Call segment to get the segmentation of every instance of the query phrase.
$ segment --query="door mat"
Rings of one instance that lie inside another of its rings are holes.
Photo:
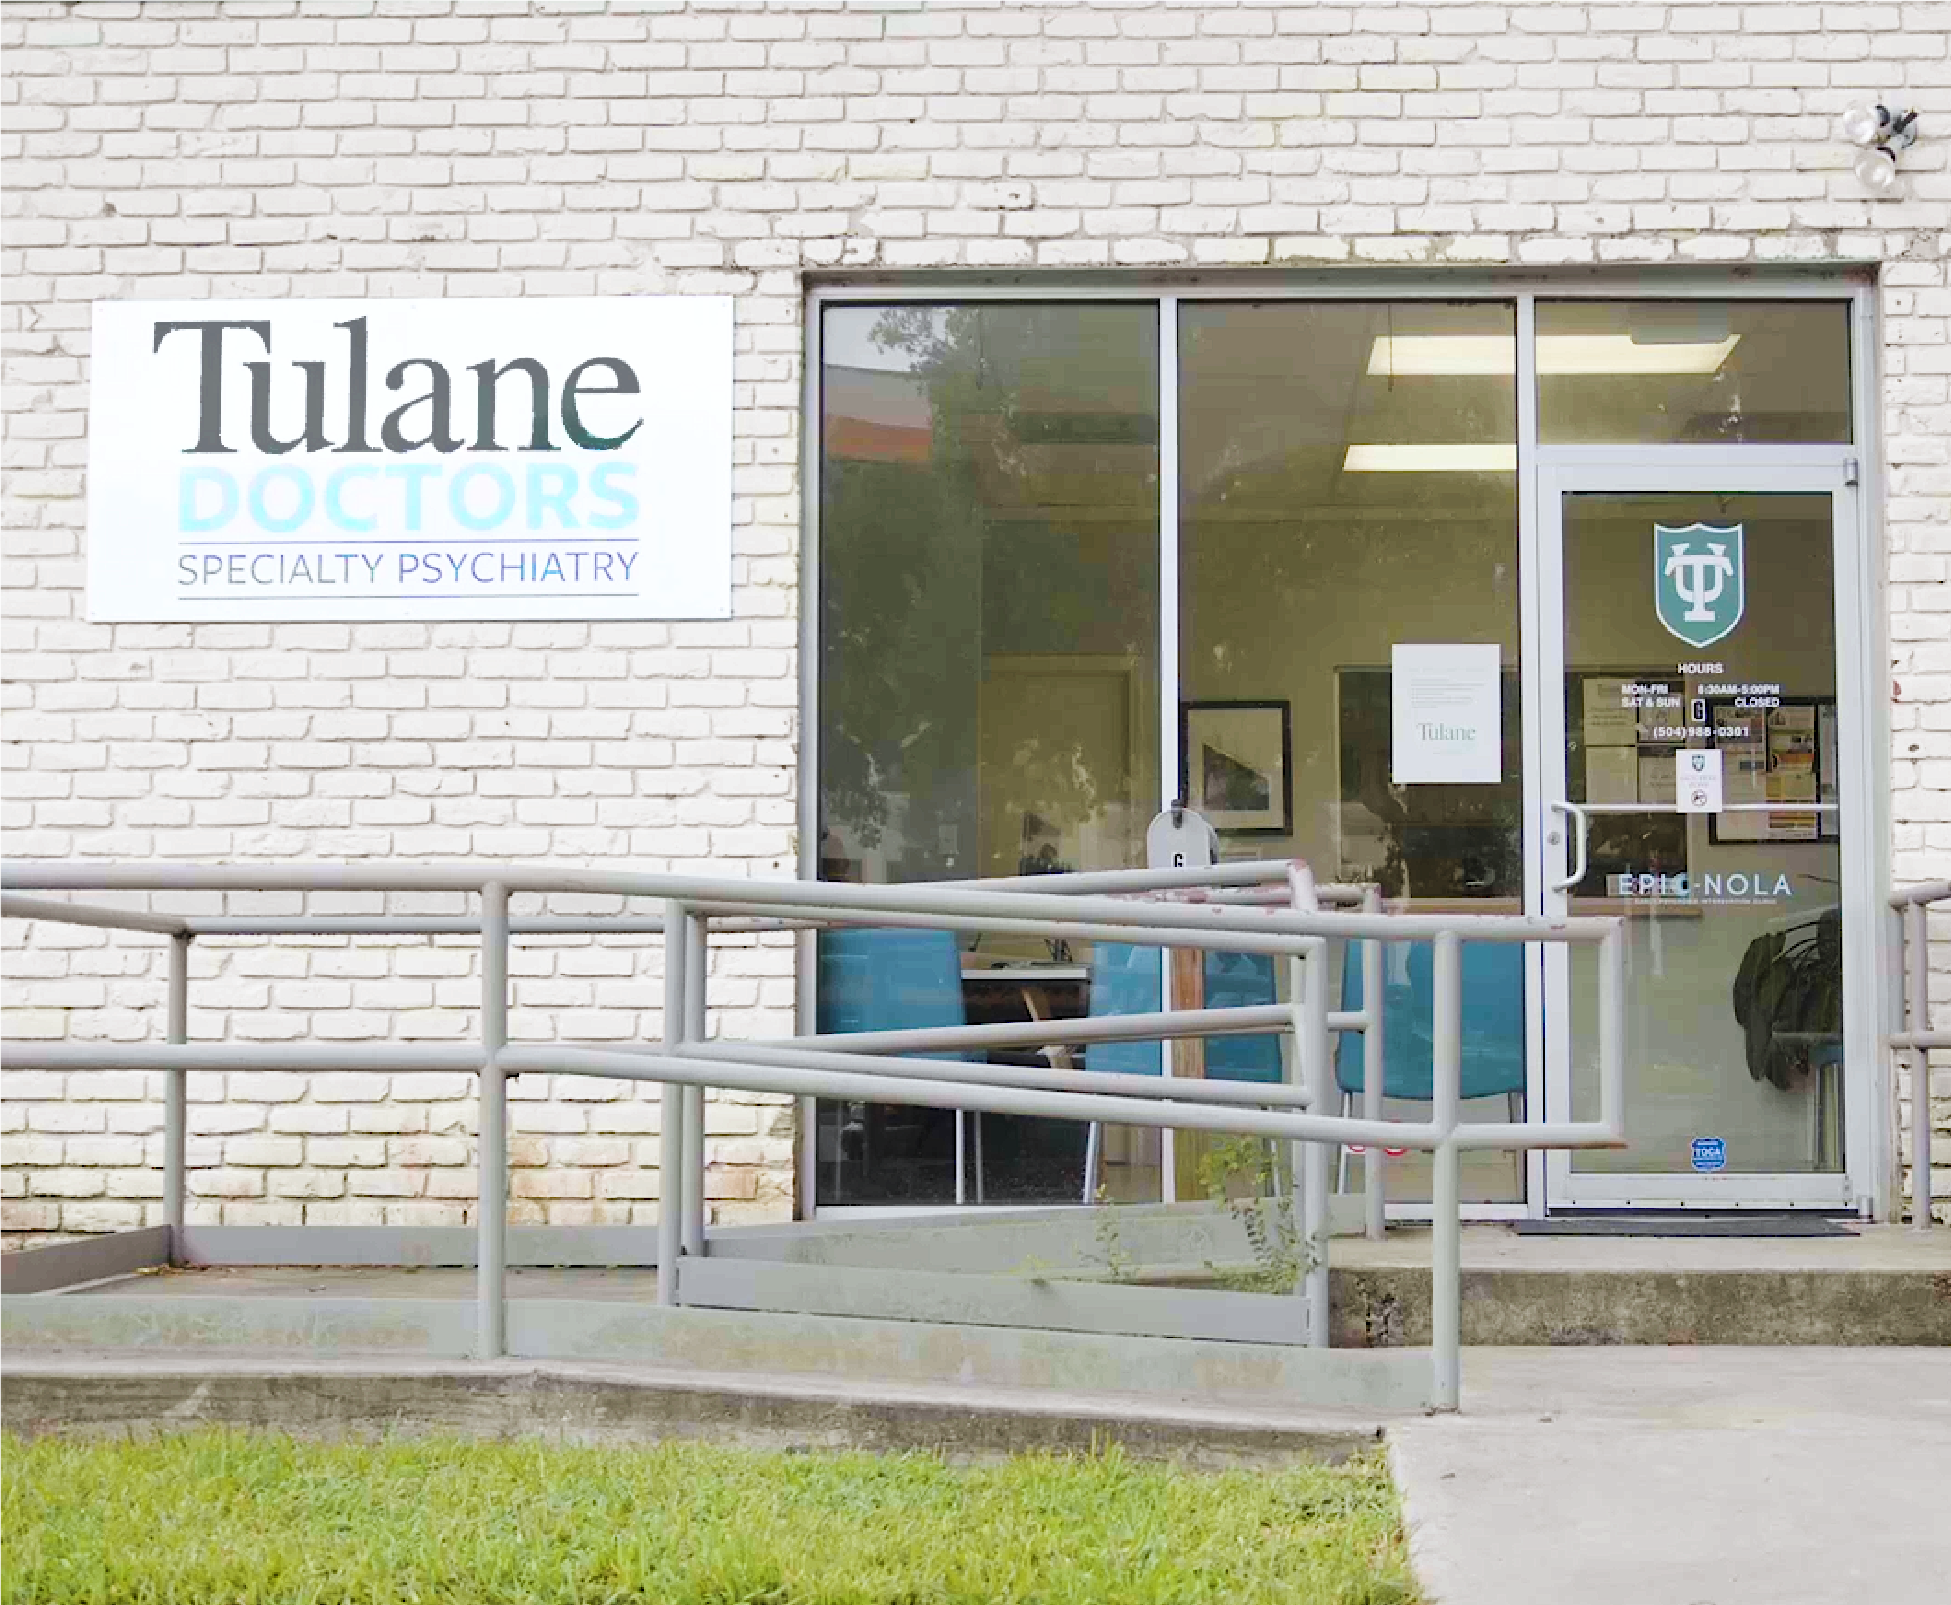
[[[1735,1214],[1731,1215],[1650,1216],[1636,1215],[1557,1217],[1543,1220],[1523,1220],[1512,1223],[1518,1235],[1602,1237],[1729,1237],[1780,1238],[1851,1237],[1859,1234],[1843,1220],[1820,1215],[1796,1214],[1761,1215]]]

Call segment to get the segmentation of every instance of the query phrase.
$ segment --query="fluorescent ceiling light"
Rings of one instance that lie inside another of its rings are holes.
[[[1342,468],[1346,472],[1515,473],[1516,463],[1515,443],[1387,443],[1349,445]]]
[[[1593,375],[1710,374],[1718,371],[1742,336],[1733,333],[1718,341],[1635,342],[1626,332],[1583,335],[1539,335],[1537,342],[1539,372],[1546,375]],[[1369,376],[1513,376],[1516,346],[1511,338],[1485,335],[1409,335],[1376,337],[1367,368]]]

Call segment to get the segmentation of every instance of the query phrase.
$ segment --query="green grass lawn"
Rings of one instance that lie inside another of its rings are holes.
[[[1285,1601],[1322,1605],[1407,1605],[1414,1601],[1396,1496],[1378,1456],[1335,1467],[1197,1474],[1122,1459],[1038,1457],[959,1467],[925,1455],[763,1453],[690,1444],[605,1449],[407,1439],[378,1445],[302,1443],[281,1435],[202,1431],[133,1441],[5,1439],[0,1510],[5,1548],[0,1595],[6,1602],[194,1602],[198,1605],[463,1601],[494,1605],[645,1601],[666,1605],[947,1605],[951,1602],[1034,1601],[1065,1605]]]

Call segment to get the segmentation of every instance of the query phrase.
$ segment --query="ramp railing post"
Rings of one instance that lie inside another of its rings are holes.
[[[1383,941],[1372,937],[1361,940],[1362,992],[1363,1118],[1376,1123],[1382,1119],[1385,1084],[1385,951]],[[1382,1144],[1371,1142],[1365,1145],[1363,1171],[1365,1236],[1374,1242],[1384,1239],[1386,1226],[1386,1154]],[[1362,910],[1369,915],[1382,913],[1380,888],[1371,886],[1364,891]]]
[[[1331,1174],[1336,1151],[1326,1142],[1312,1141],[1303,1145],[1304,1210],[1303,1215],[1303,1248],[1306,1266],[1304,1283],[1309,1346],[1325,1348],[1330,1344],[1330,1286],[1328,1222]],[[1306,1057],[1313,1112],[1325,1112],[1329,1095],[1331,1039],[1328,1024],[1328,942],[1321,938],[1304,961],[1306,973]]]
[[[660,1114],[657,1302],[662,1306],[678,1305],[685,1114],[684,1087],[677,1082],[663,1083]],[[663,1038],[667,1053],[681,1053],[687,1014],[686,966],[687,946],[686,913],[683,903],[671,899],[664,904],[664,951]]]
[[[1295,1290],[1302,1296],[1307,1344],[1316,1347],[1329,1346],[1329,1280],[1327,1223],[1330,1173],[1335,1152],[1324,1142],[1310,1141],[1297,1144],[1294,1191],[1299,1195],[1299,1240],[1302,1263]],[[1327,941],[1317,937],[1302,955],[1290,962],[1290,989],[1293,995],[1297,1068],[1301,1083],[1311,1096],[1310,1108],[1316,1115],[1327,1111],[1329,1064]],[[1312,868],[1298,859],[1288,867],[1289,901],[1296,913],[1318,913],[1320,905]]]
[[[1460,1153],[1455,1140],[1460,1105],[1461,994],[1460,939],[1454,931],[1441,932],[1433,940],[1433,1122],[1439,1139],[1433,1154],[1432,1211],[1432,1408],[1451,1412],[1458,1407],[1460,1386]]]
[[[1611,1132],[1623,1135],[1625,1127],[1625,1004],[1627,977],[1625,961],[1626,947],[1622,928],[1615,926],[1599,943],[1599,1017],[1600,1123]]]
[[[163,1222],[170,1229],[169,1260],[173,1265],[182,1261],[182,1236],[186,1222],[187,1069],[177,1067],[165,1071],[163,1154]],[[189,954],[192,937],[185,932],[171,936],[168,957],[166,1008],[166,1040],[172,1044],[186,1044]]]
[[[1172,1127],[1159,1130],[1160,1154],[1160,1202],[1171,1205],[1178,1201],[1177,1152],[1177,1133]],[[1168,1011],[1190,1007],[1189,1000],[1179,995],[1180,989],[1170,949],[1160,948],[1156,955],[1160,976],[1160,994]],[[1174,1042],[1160,1042],[1161,1076],[1164,1081],[1174,1080],[1177,1051]],[[1203,949],[1200,964],[1203,971]]]
[[[1922,1232],[1932,1229],[1932,1118],[1928,1048],[1919,1044],[1910,1048],[1912,1136],[1911,1208],[1913,1229]],[[1905,1027],[1914,1039],[1929,1031],[1927,904],[1916,897],[1905,903],[1903,953],[1909,978],[1905,993]]]
[[[490,880],[481,889],[481,1009],[482,1061],[479,1073],[478,1168],[477,1359],[496,1359],[506,1352],[505,1268],[508,1165],[506,1077],[497,1057],[507,1045],[509,929],[506,885]]]
[[[684,1140],[682,1157],[681,1244],[684,1255],[702,1256],[705,1251],[705,1087],[696,1084],[685,1086]],[[685,988],[684,1041],[701,1042],[706,1038],[708,961],[707,922],[702,915],[687,913],[685,921]]]

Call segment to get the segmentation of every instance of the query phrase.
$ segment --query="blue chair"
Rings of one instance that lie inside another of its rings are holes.
[[[1466,942],[1461,945],[1461,1036],[1460,1095],[1465,1100],[1504,1095],[1513,1123],[1521,1118],[1521,1102],[1526,1090],[1526,1038],[1523,947],[1519,944]],[[1429,941],[1390,945],[1385,949],[1383,1093],[1389,1099],[1429,1101],[1433,1098],[1433,948]],[[1364,1045],[1360,1033],[1343,1033],[1334,1062],[1345,1116],[1364,1091]],[[1360,944],[1349,943],[1343,967],[1342,1008],[1353,1012],[1364,1007]],[[1336,1190],[1345,1189],[1348,1149],[1343,1148]]]
[[[1088,1009],[1091,1018],[1161,1011],[1161,950],[1118,943],[1094,943]],[[1268,955],[1207,952],[1204,967],[1204,1007],[1214,1009],[1275,1003],[1276,999],[1273,960]],[[1279,1084],[1284,1079],[1278,1034],[1207,1037],[1205,1044],[1205,1071],[1209,1078]],[[1086,1050],[1086,1069],[1152,1075],[1162,1073],[1158,1041],[1090,1044]]]
[[[959,948],[954,934],[946,931],[853,928],[821,932],[817,942],[816,1025],[821,1034],[958,1027],[967,1023],[962,987]],[[983,1199],[980,1117],[974,1124],[977,1202]],[[940,1059],[977,1059],[981,1055],[965,1052],[942,1052],[925,1056]],[[963,1111],[955,1111],[957,1138],[963,1130]],[[961,1199],[963,1177],[957,1172],[957,1201]],[[835,1152],[836,1192],[840,1159]]]
[[[1094,1018],[1161,1011],[1161,949],[1102,941],[1094,943],[1087,1013]],[[1207,952],[1204,967],[1204,1006],[1214,1009],[1276,1002],[1273,959],[1265,955]],[[1205,1041],[1205,1073],[1211,1078],[1279,1084],[1284,1079],[1278,1034],[1207,1037]],[[1160,1043],[1155,1040],[1090,1044],[1085,1049],[1085,1066],[1089,1070],[1147,1075],[1162,1074]],[[1100,1130],[1095,1122],[1088,1133],[1083,1202],[1095,1202]]]
[[[966,1024],[958,945],[952,932],[902,929],[841,929],[821,933],[818,942],[816,1023],[821,1034],[954,1027]],[[969,1053],[939,1053],[929,1057],[970,1059]]]

